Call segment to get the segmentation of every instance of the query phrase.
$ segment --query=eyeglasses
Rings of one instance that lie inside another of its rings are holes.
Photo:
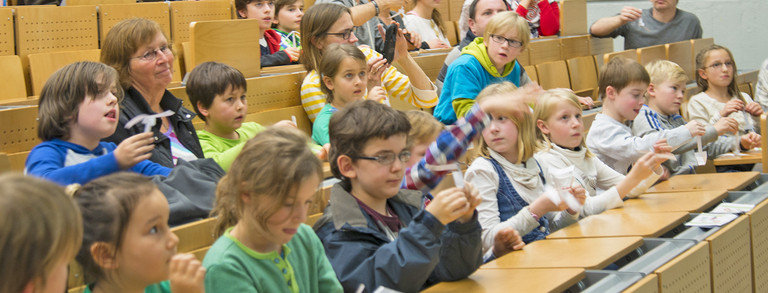
[[[172,53],[171,49],[166,46],[162,46],[158,48],[151,50],[140,56],[134,57],[143,61],[150,62],[156,61],[158,57],[158,52],[162,52],[165,56],[172,54]]]
[[[499,44],[503,44],[506,42],[508,46],[514,48],[518,48],[522,47],[523,43],[519,41],[506,38],[498,35],[492,35],[494,34],[490,35],[491,40]]]
[[[354,28],[347,29],[339,33],[325,33],[325,35],[332,35],[339,36],[344,40],[349,40],[353,32],[357,27],[352,27]]]
[[[727,62],[723,63],[716,63],[708,66],[706,67],[715,70],[721,69],[723,65],[724,66],[728,69],[732,69],[734,64],[733,62]]]
[[[376,156],[357,156],[354,158],[359,159],[378,161],[377,162],[383,165],[391,165],[394,161],[396,157],[401,161],[399,162],[406,163],[410,159],[411,155],[411,151],[403,151],[396,155],[394,152],[388,152],[382,153]]]

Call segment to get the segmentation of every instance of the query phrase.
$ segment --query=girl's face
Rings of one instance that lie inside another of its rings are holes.
[[[154,88],[159,87],[164,88],[173,80],[173,68],[174,56],[163,33],[159,32],[150,43],[138,48],[134,53],[129,63],[131,83],[140,88]]]
[[[320,40],[316,46],[321,50],[328,44],[336,43],[345,44],[345,43],[352,44],[356,43],[358,40],[354,33],[354,26],[350,13],[343,13],[339,19],[332,25],[324,35],[315,37]],[[344,38],[346,34],[347,38]]]
[[[489,148],[499,153],[513,163],[517,161],[518,147],[517,143],[518,137],[518,128],[514,122],[505,116],[494,116],[490,125],[484,129],[482,133],[484,141],[485,141]]]
[[[179,239],[170,229],[168,225],[169,213],[169,206],[165,197],[156,187],[150,194],[141,198],[131,214],[127,225],[123,233],[123,242],[117,254],[117,274],[127,284],[137,284],[142,288],[169,278],[169,262],[176,253],[176,249]]]
[[[275,23],[278,29],[285,32],[299,31],[300,26],[300,22],[302,18],[303,14],[304,6],[302,1],[297,1],[289,5],[283,7],[278,11],[276,16]]]
[[[262,32],[266,30],[271,28],[272,23],[274,14],[274,4],[272,0],[257,0],[247,4],[245,9],[238,11],[241,17],[248,19],[258,19],[260,24],[260,28]]]
[[[347,57],[342,60],[336,74],[333,78],[327,77],[322,78],[328,88],[333,92],[333,105],[338,108],[343,107],[347,104],[354,101],[361,100],[365,94],[367,79],[366,62],[356,59],[352,57]]]
[[[98,141],[113,134],[117,126],[119,119],[119,106],[117,97],[113,93],[117,91],[114,82],[110,89],[93,97],[87,95],[78,108],[78,116],[76,122],[70,128],[70,141],[82,145],[89,145],[92,140]]]
[[[489,57],[494,66],[499,67],[503,66],[515,60],[518,55],[520,54],[523,49],[522,47],[513,47],[510,43],[510,41],[516,41],[519,45],[521,41],[516,29],[509,29],[509,30],[489,36],[490,37],[484,40],[484,44],[487,48]]]
[[[734,63],[727,51],[720,49],[708,51],[704,68],[698,70],[698,74],[707,81],[710,87],[728,87],[733,80],[734,76]]]
[[[294,193],[285,199],[281,207],[267,219],[266,227],[257,224],[250,228],[254,233],[256,237],[263,239],[271,247],[278,247],[290,241],[297,232],[300,225],[306,221],[308,211],[312,198],[315,194],[320,183],[320,178],[316,175],[312,175],[300,183]],[[275,201],[280,199],[244,195],[244,201],[246,205],[246,210],[259,212],[263,210],[258,207],[253,207],[254,204],[259,206],[270,207],[274,205]]]
[[[537,125],[542,133],[549,136],[551,142],[559,146],[572,149],[581,145],[583,134],[582,110],[566,101],[560,101],[555,106],[554,110],[546,121],[538,120]]]

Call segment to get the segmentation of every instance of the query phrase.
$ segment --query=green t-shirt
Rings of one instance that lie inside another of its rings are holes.
[[[170,281],[167,280],[162,282],[151,285],[145,288],[145,293],[169,293],[171,292],[170,287]],[[87,286],[83,293],[91,293],[92,288],[93,284],[91,284]]]
[[[275,251],[268,253],[259,253],[247,247],[230,235],[231,227],[211,246],[205,257],[203,264],[207,271],[205,278],[205,292],[300,292],[307,293],[344,292],[325,254],[324,248],[314,232],[308,225],[301,224],[296,235],[287,243],[282,246],[282,254]]]
[[[257,134],[265,129],[265,127],[255,122],[244,122],[239,129],[235,130],[239,135],[239,139],[226,139],[213,134],[205,130],[198,130],[197,133],[205,158],[212,158],[226,171],[228,171],[232,163],[242,149],[245,142],[252,138]]]

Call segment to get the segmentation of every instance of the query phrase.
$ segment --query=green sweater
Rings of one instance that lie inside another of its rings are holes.
[[[257,134],[265,129],[265,127],[255,122],[244,122],[239,129],[235,130],[239,135],[239,139],[226,139],[213,134],[205,130],[198,130],[197,133],[205,158],[212,158],[226,171],[228,171],[232,163],[242,149],[245,142],[252,138]]]
[[[204,259],[203,264],[207,271],[205,278],[205,286],[206,292],[310,292],[342,292],[342,288],[326,256],[322,244],[312,229],[305,224],[301,224],[296,235],[287,243],[282,246],[284,258],[276,251],[268,253],[260,253],[248,248],[230,235],[231,227],[211,246]]]

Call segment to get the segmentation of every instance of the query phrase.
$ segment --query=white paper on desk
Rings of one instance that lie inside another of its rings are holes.
[[[728,223],[739,217],[734,214],[720,214],[706,213],[702,213],[697,216],[693,219],[685,224],[685,226],[694,227],[710,228],[715,227],[719,227]]]
[[[747,212],[753,209],[755,205],[753,204],[748,204],[726,203],[725,202],[720,204],[708,213],[719,214],[742,214]]]

